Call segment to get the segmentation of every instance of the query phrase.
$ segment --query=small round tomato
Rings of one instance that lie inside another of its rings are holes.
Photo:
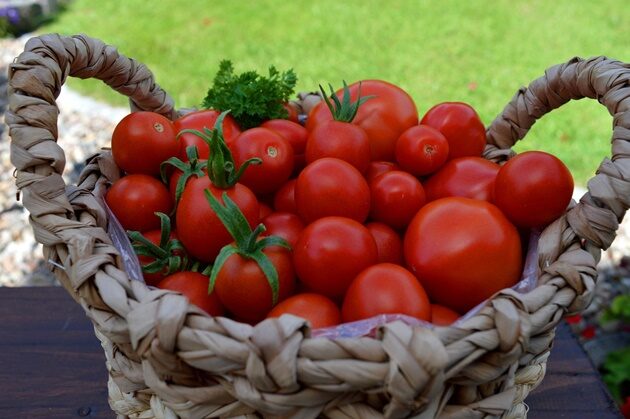
[[[367,171],[370,160],[370,146],[369,139],[365,131],[361,127],[348,122],[333,120],[319,123],[309,134],[306,146],[305,158],[307,164],[311,163],[318,159],[326,157],[331,157],[340,159],[349,163],[362,173]]]
[[[273,212],[261,220],[266,229],[265,234],[268,235],[279,236],[287,241],[291,247],[295,247],[300,236],[305,227],[303,222],[296,214],[284,212]]]
[[[499,169],[494,187],[495,203],[516,226],[530,228],[543,227],[552,222],[565,212],[572,197],[574,185],[571,173],[561,160],[551,154],[539,151],[530,151],[519,154],[511,159]]]
[[[281,119],[273,119],[262,123],[260,127],[269,129],[275,132],[289,141],[294,151],[294,168],[299,167],[300,169],[304,167],[304,156],[308,136],[308,132],[305,127],[294,121]]]
[[[396,144],[395,152],[397,161],[402,169],[416,176],[424,176],[432,173],[436,171],[446,162],[449,152],[449,147],[447,139],[437,130],[429,126],[419,125],[407,129],[399,138]]]
[[[444,102],[433,107],[422,117],[421,124],[430,126],[438,130],[448,139],[449,151],[448,159],[469,156],[481,156],[485,147],[486,141],[485,128],[476,111],[470,105],[460,102]]]
[[[153,273],[143,272],[143,279],[147,285],[155,286],[168,275],[164,274],[164,272],[157,272]],[[159,247],[162,233],[161,229],[144,232],[143,236],[152,243]],[[156,261],[156,259],[151,256],[142,255],[138,255],[138,260],[142,268]],[[170,233],[169,240],[177,239],[176,231],[171,231]],[[183,256],[184,252],[182,251],[174,251],[173,254],[176,255]]]
[[[322,158],[308,165],[298,176],[295,188],[295,200],[298,214],[304,221],[308,223],[325,216],[338,216],[351,218],[360,222],[365,222],[370,210],[370,189],[366,181],[357,169],[345,161],[334,158]]]
[[[203,132],[206,128],[211,130],[214,129],[216,121],[221,113],[215,110],[201,110],[185,114],[173,122],[174,132],[178,134],[179,144],[179,149],[178,156],[183,161],[188,161],[188,157],[186,151],[187,147],[193,145],[197,146],[199,159],[208,159],[210,151],[208,144],[200,137],[192,133],[180,133],[182,130],[187,129],[197,130]],[[234,119],[229,114],[224,117],[222,125],[223,136],[228,146],[241,132],[241,131]]]
[[[400,167],[396,163],[385,161],[373,161],[368,165],[368,169],[365,175],[366,179],[370,184],[374,179],[381,174],[395,170],[400,170]]]
[[[341,314],[339,309],[335,303],[330,299],[322,295],[313,293],[303,293],[292,296],[281,302],[277,305],[268,313],[267,318],[277,318],[284,314],[291,314],[305,319],[309,322],[312,329],[331,327],[341,323]]]
[[[409,222],[426,201],[424,190],[419,180],[407,172],[399,171],[390,171],[379,176],[371,182],[370,186],[371,202],[371,210],[370,215],[372,220],[383,222],[395,229],[402,229],[406,227]]]
[[[116,126],[113,132],[111,142],[112,154],[116,165],[128,174],[143,174],[155,176],[159,176],[161,163],[178,154],[178,147],[172,122],[167,118],[157,113],[145,111],[138,111],[125,116]]]
[[[157,288],[172,290],[180,293],[187,297],[191,303],[197,306],[212,316],[223,316],[225,311],[217,296],[217,292],[208,293],[209,285],[209,277],[198,272],[184,271],[169,275],[157,284]]]
[[[488,202],[458,197],[450,197],[441,199],[428,203],[416,214],[406,231],[403,243],[404,258],[407,264],[422,284],[433,302],[445,306],[463,314],[502,289],[514,286],[519,279],[522,269],[522,255],[520,237],[517,230],[497,207]]]
[[[378,257],[376,244],[368,229],[357,221],[343,217],[326,217],[316,220],[305,228],[293,250],[294,265],[299,279],[310,289],[331,298],[341,298],[356,275],[364,269],[376,263]]]
[[[418,280],[411,272],[401,266],[388,263],[381,263],[367,268],[354,279],[347,290],[342,307],[342,318],[345,323],[369,318],[377,315],[388,314],[399,314],[411,316],[423,320],[430,320],[431,312],[430,304],[427,294]]]
[[[431,304],[431,323],[437,326],[448,326],[460,318],[460,314],[456,312],[447,307],[437,304]]]
[[[423,184],[428,202],[441,198],[455,196],[464,197],[491,202],[493,201],[495,179],[501,167],[497,164],[480,157],[463,157],[448,161],[441,169],[426,180]]]
[[[386,224],[378,222],[371,222],[366,225],[376,243],[378,256],[377,261],[379,263],[392,263],[402,265],[403,263],[402,239],[398,233]]]
[[[169,191],[166,186],[154,177],[142,174],[132,174],[123,177],[114,182],[106,194],[105,199],[107,204],[125,230],[133,230],[143,232],[160,228],[160,219],[154,212],[161,212],[167,215],[172,211],[173,203]]]
[[[237,168],[241,167],[246,161],[252,158],[260,158],[263,163],[256,165],[250,165],[245,171],[240,179],[241,183],[248,187],[258,195],[263,195],[273,193],[283,185],[292,174],[294,161],[294,153],[291,144],[283,137],[268,129],[257,127],[246,130],[235,139],[230,148]]]
[[[295,200],[295,191],[296,179],[291,179],[284,184],[281,188],[277,190],[274,196],[274,200],[273,205],[274,209],[279,212],[284,212],[297,213],[297,210]]]

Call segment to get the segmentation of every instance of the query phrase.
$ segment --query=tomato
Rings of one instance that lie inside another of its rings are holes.
[[[368,165],[368,169],[365,175],[367,181],[371,184],[372,180],[381,174],[391,171],[396,170],[400,170],[400,167],[396,163],[384,161],[373,161]]]
[[[153,273],[143,272],[143,277],[147,285],[155,286],[167,276],[162,272],[157,272]],[[161,229],[144,232],[143,236],[148,240],[159,247],[162,233]],[[138,260],[141,267],[148,265],[156,261],[156,259],[150,256],[138,255]],[[171,231],[169,237],[170,240],[178,239],[175,231]],[[173,251],[175,255],[183,256],[184,251]]]
[[[292,102],[287,102],[282,104],[286,111],[287,110],[288,115],[287,118],[288,121],[296,123],[299,123],[299,111],[297,105]],[[260,125],[264,125],[264,122],[263,124]]]
[[[171,213],[173,203],[169,192],[165,185],[155,178],[144,174],[132,174],[123,177],[113,183],[107,192],[105,198],[107,204],[125,230],[133,230],[143,232],[160,228],[160,219],[154,212]]]
[[[264,318],[273,307],[272,298],[272,290],[267,278],[256,261],[236,253],[229,256],[219,271],[216,280],[214,289],[225,308],[241,320],[251,323],[256,323]],[[283,300],[291,294],[294,288],[295,276],[290,252],[279,246],[266,247],[263,252],[269,259],[277,271],[279,288],[278,287],[279,301]]]
[[[296,179],[291,179],[284,184],[281,188],[277,190],[274,196],[273,206],[276,211],[280,212],[284,212],[297,213],[297,210],[295,200],[295,191]]]
[[[403,263],[402,240],[398,233],[386,224],[378,222],[371,222],[366,225],[376,243],[378,256],[377,261],[379,263],[392,263],[402,265]]]
[[[214,186],[208,177],[190,178],[181,197],[176,214],[176,222],[179,237],[184,246],[191,255],[203,262],[212,263],[222,247],[230,243],[233,239],[207,201],[204,190],[208,189],[217,199],[223,202],[221,195],[225,192],[233,200],[243,213],[250,226],[258,224],[260,213],[259,204],[255,195],[250,189],[243,185],[238,183],[233,187],[226,189],[221,189]]]
[[[441,132],[447,138],[449,145],[449,160],[460,157],[471,156],[481,156],[485,147],[486,141],[485,128],[476,111],[470,105],[460,102],[444,102],[433,107],[422,117],[421,124],[430,126]]]
[[[351,100],[356,101],[360,89],[361,97],[373,96],[360,106],[357,114],[352,123],[358,125],[366,131],[370,142],[371,160],[379,160],[394,161],[395,144],[399,136],[407,129],[418,124],[418,113],[414,102],[410,95],[396,85],[380,80],[366,80],[350,84]],[[332,114],[324,102],[319,102],[309,113],[306,126],[310,132],[323,121],[332,120]],[[342,97],[343,89],[339,89],[337,93],[338,97]]]
[[[436,171],[446,162],[449,152],[449,147],[447,139],[437,130],[429,126],[419,125],[408,129],[401,135],[396,143],[395,155],[398,163],[402,169],[416,176],[424,176],[432,173]]]
[[[573,179],[569,170],[560,159],[550,154],[538,151],[529,151],[517,155],[504,164],[498,172],[496,179],[494,191],[496,204],[516,226],[530,228],[543,227],[556,219],[565,212],[572,197],[574,185]]]
[[[447,307],[437,304],[431,304],[431,317],[430,322],[437,326],[448,326],[460,318],[460,314],[456,312]]]
[[[186,114],[180,117],[173,122],[174,132],[178,134],[185,129],[199,130],[203,132],[205,128],[210,129],[214,129],[216,121],[221,113],[215,110],[201,110]],[[186,152],[186,148],[191,145],[197,146],[199,159],[208,159],[210,150],[207,143],[200,137],[192,133],[182,133],[179,137],[179,149],[178,156],[183,162],[188,160]],[[222,125],[223,134],[227,144],[230,144],[241,132],[241,131],[234,119],[229,114],[225,116]]]
[[[357,169],[345,161],[333,158],[322,158],[308,165],[298,176],[295,188],[295,200],[298,214],[304,221],[308,223],[325,216],[338,216],[351,218],[360,222],[365,221],[370,211],[370,189],[366,181]]]
[[[379,176],[371,182],[370,186],[371,202],[371,209],[370,216],[372,220],[379,221],[384,223],[395,229],[403,229],[409,222],[426,201],[424,190],[419,180],[407,172],[399,171],[390,171]]]
[[[258,165],[252,165],[247,168],[240,179],[241,183],[249,188],[258,195],[273,193],[283,185],[292,174],[294,161],[294,153],[291,144],[284,138],[269,129],[257,127],[246,130],[237,137],[230,147],[237,169],[246,161],[256,157],[261,159],[262,163]]]
[[[291,120],[277,119],[267,121],[263,122],[260,126],[275,132],[286,139],[292,146],[294,153],[294,172],[297,167],[301,170],[304,166],[305,159],[304,155],[308,136],[308,131],[300,124]]]
[[[368,229],[357,221],[343,217],[325,217],[317,220],[306,227],[293,250],[293,259],[298,278],[310,289],[331,298],[341,298],[356,275],[364,269],[376,263],[378,257],[376,244]]]
[[[460,313],[464,313],[502,289],[513,286],[519,279],[522,271],[522,254],[519,234],[517,230],[496,206],[488,202],[458,197],[438,199],[425,205],[412,220],[405,234],[403,244],[404,256],[407,264],[423,285],[432,302],[446,306]]]
[[[312,293],[303,293],[294,295],[281,302],[277,305],[268,313],[267,318],[274,318],[279,317],[284,314],[291,314],[305,319],[309,322],[312,329],[331,327],[341,323],[341,314],[339,309],[333,301],[323,295]]]
[[[169,179],[168,184],[169,191],[174,202],[176,202],[177,188],[177,184],[184,173],[179,168],[173,168],[172,174],[171,174]],[[206,169],[205,167],[206,161],[202,161],[197,163],[201,166],[201,173],[192,173],[191,176],[195,176],[199,177],[202,172],[205,176]],[[185,182],[184,187],[188,182],[192,177],[188,177]],[[190,164],[189,162],[186,164]]]
[[[272,208],[269,206],[261,202],[259,202],[259,219],[261,220],[268,216],[269,215],[274,212]]]
[[[116,126],[113,132],[111,141],[112,153],[116,165],[128,174],[143,174],[155,176],[160,176],[160,164],[167,159],[176,155],[178,151],[178,147],[172,122],[167,118],[157,113],[145,111],[138,111],[125,116]]]
[[[424,320],[430,320],[431,312],[430,304],[427,294],[420,283],[414,275],[406,269],[398,265],[387,263],[381,263],[367,268],[354,279],[347,290],[342,307],[342,318],[345,323],[364,319],[383,314],[399,314],[411,316]]]
[[[441,169],[426,180],[423,184],[428,202],[441,198],[452,196],[457,196],[464,197],[492,202],[494,193],[494,183],[500,166],[497,164],[480,157],[462,157],[447,162]]]
[[[184,271],[171,274],[158,283],[157,287],[161,289],[166,289],[178,292],[187,297],[191,303],[197,306],[212,316],[220,316],[224,315],[224,309],[215,292],[208,294],[209,284],[209,278],[201,273],[188,271]]]
[[[271,235],[278,236],[284,239],[294,248],[305,226],[303,222],[296,214],[284,212],[273,212],[265,217],[261,222],[265,226],[267,235]]]
[[[325,157],[334,157],[345,161],[349,163],[362,173],[366,173],[370,160],[370,146],[369,139],[366,132],[360,127],[351,123],[333,120],[320,123],[310,132],[307,142],[305,155],[307,164],[311,163],[318,159]]]

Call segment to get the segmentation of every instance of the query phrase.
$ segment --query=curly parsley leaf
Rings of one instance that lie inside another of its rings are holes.
[[[288,113],[282,104],[287,102],[293,93],[297,80],[296,74],[290,69],[281,73],[273,66],[269,66],[269,73],[267,77],[259,75],[254,71],[248,71],[238,75],[234,73],[233,65],[228,59],[220,62],[219,70],[215,76],[213,83],[202,103],[202,108],[209,108],[221,111],[230,110],[231,115],[243,130],[254,127],[269,119],[288,118]]]

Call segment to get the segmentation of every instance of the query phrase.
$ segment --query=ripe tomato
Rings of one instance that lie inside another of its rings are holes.
[[[550,154],[538,151],[529,151],[517,155],[504,164],[498,172],[494,189],[496,205],[505,213],[510,220],[518,226],[529,228],[544,227],[564,213],[571,200],[574,186],[573,179],[569,170],[560,159]]]
[[[266,229],[265,234],[270,235],[278,236],[286,240],[290,244],[292,248],[296,245],[299,238],[305,226],[301,219],[296,214],[284,212],[273,212],[261,220]]]
[[[418,113],[414,102],[410,95],[398,86],[379,80],[366,80],[350,84],[351,100],[356,101],[360,89],[361,97],[373,96],[360,106],[357,114],[352,123],[358,125],[364,129],[369,137],[372,160],[379,160],[394,161],[395,144],[399,136],[407,129],[418,124]],[[308,116],[306,127],[310,132],[323,121],[332,120],[332,115],[324,102],[319,102],[311,111]],[[343,96],[343,88],[336,92],[339,98]]]
[[[256,323],[265,318],[266,314],[272,309],[272,290],[267,278],[256,261],[236,253],[229,256],[219,271],[216,280],[214,289],[223,305],[235,316],[239,319],[251,323]],[[277,271],[278,277],[278,302],[290,296],[294,288],[295,276],[290,252],[279,246],[266,247],[262,251],[269,259]]]
[[[308,136],[308,131],[296,121],[280,119],[275,119],[263,122],[260,126],[271,130],[283,137],[291,144],[294,152],[294,173],[296,169],[301,170],[304,166],[305,159],[304,155]]]
[[[232,238],[208,202],[203,191],[207,189],[223,204],[222,195],[224,191],[233,200],[243,213],[250,226],[258,224],[260,214],[258,201],[253,192],[245,186],[238,183],[233,187],[226,189],[220,189],[211,184],[209,177],[191,178],[187,184],[181,197],[176,214],[176,223],[179,237],[189,254],[204,262],[212,263],[222,247],[232,242]]]
[[[261,220],[273,213],[273,209],[269,206],[262,202],[259,202],[259,219]]]
[[[342,297],[350,283],[359,272],[375,263],[378,257],[376,244],[368,229],[357,221],[343,217],[325,217],[317,220],[306,227],[293,250],[294,265],[299,279],[310,289],[332,298]]]
[[[395,229],[402,229],[406,227],[409,222],[426,201],[424,190],[419,180],[409,173],[401,171],[390,171],[379,176],[371,182],[370,186],[371,202],[371,210],[370,215],[372,220],[379,221],[384,223]]]
[[[307,223],[326,216],[338,216],[351,218],[360,222],[365,222],[370,210],[370,189],[366,181],[358,170],[347,162],[333,158],[322,158],[308,165],[298,176],[295,188],[295,199],[298,215]]]
[[[395,163],[386,161],[373,161],[368,165],[368,169],[365,175],[368,185],[374,179],[381,174],[391,171],[396,170],[400,170],[399,166]]]
[[[258,195],[263,195],[275,192],[288,180],[292,173],[294,161],[294,153],[291,144],[283,137],[268,129],[257,127],[242,132],[234,141],[230,147],[237,169],[246,161],[256,157],[262,160],[262,164],[249,166],[240,179],[241,183],[249,188]]]
[[[277,190],[274,196],[274,200],[273,205],[274,209],[279,212],[284,212],[297,213],[297,210],[295,200],[295,191],[296,179],[291,179],[284,184],[281,188]]]
[[[157,287],[161,289],[166,289],[178,292],[187,297],[191,303],[197,306],[212,316],[220,316],[224,315],[224,309],[217,296],[216,292],[208,294],[209,284],[209,278],[201,273],[188,271],[183,271],[172,274],[168,276],[158,283]]]
[[[167,276],[162,272],[157,272],[153,273],[143,272],[143,277],[147,285],[155,286]],[[161,229],[144,232],[143,236],[148,240],[159,247],[162,233]],[[156,261],[156,259],[150,256],[138,255],[138,260],[141,267],[148,265]],[[169,238],[171,240],[177,239],[177,235],[175,231],[171,231]],[[183,256],[183,251],[174,251],[173,254]]]
[[[493,202],[494,188],[495,179],[500,168],[498,164],[492,162],[480,157],[463,157],[448,161],[442,168],[426,180],[423,184],[428,202],[441,198],[453,196],[467,197],[468,198]]]
[[[291,314],[305,319],[309,322],[312,329],[331,327],[341,323],[341,314],[339,309],[333,301],[323,295],[312,293],[304,293],[294,295],[281,302],[277,305],[268,313],[267,318],[277,318],[284,314]]]
[[[173,123],[174,130],[177,135],[184,129],[191,129],[203,132],[205,128],[210,129],[214,129],[216,121],[221,113],[215,110],[201,110],[186,114],[177,119]],[[178,156],[183,161],[189,161],[186,152],[186,148],[191,145],[197,146],[199,159],[208,159],[210,150],[207,143],[200,137],[192,133],[183,133],[178,137],[179,141],[179,149]],[[223,134],[226,142],[228,145],[242,132],[234,120],[229,114],[224,117],[222,125]]]
[[[351,283],[346,293],[342,307],[342,318],[345,323],[364,319],[383,314],[401,314],[415,317],[424,320],[430,320],[431,314],[431,308],[428,296],[420,283],[414,275],[406,269],[398,265],[387,263],[382,263],[366,268]]]
[[[476,111],[470,105],[460,102],[444,102],[433,107],[422,117],[421,124],[430,126],[437,129],[445,136],[449,144],[449,160],[460,157],[471,156],[481,156],[485,147],[486,141],[485,128]]]
[[[418,125],[408,129],[401,135],[396,143],[395,155],[398,163],[402,169],[416,176],[424,176],[432,173],[436,171],[446,162],[449,152],[449,147],[447,139],[437,129],[424,125]]]
[[[446,306],[460,313],[464,313],[502,289],[513,286],[519,279],[522,271],[522,255],[519,233],[498,208],[489,202],[457,197],[438,199],[427,204],[415,215],[406,232],[403,245],[406,263],[421,282],[433,302]]]
[[[378,256],[377,261],[379,263],[392,263],[402,265],[403,261],[402,240],[398,233],[386,224],[378,222],[372,222],[365,225],[376,242]]]
[[[160,228],[160,219],[154,212],[161,212],[167,214],[171,212],[173,203],[167,187],[154,177],[142,174],[132,174],[123,177],[114,182],[106,194],[105,199],[107,204],[124,229],[144,232]]]
[[[460,314],[456,312],[447,307],[437,304],[431,304],[431,323],[437,326],[448,326],[460,318]]]
[[[113,132],[111,141],[112,153],[116,165],[129,174],[143,174],[155,176],[159,176],[161,163],[171,157],[177,155],[178,147],[172,122],[167,118],[157,113],[145,111],[138,111],[125,116],[116,126]]]
[[[332,120],[330,121],[325,121],[317,125],[310,133],[307,140],[305,156],[307,164],[311,163],[318,159],[326,157],[331,157],[340,159],[349,163],[362,173],[366,173],[370,160],[370,146],[369,139],[366,132],[359,126],[346,122]]]

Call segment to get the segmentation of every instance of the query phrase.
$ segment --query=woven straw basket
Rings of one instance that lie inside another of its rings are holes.
[[[106,354],[111,408],[122,418],[290,417],[299,418],[436,418],[527,417],[526,395],[541,382],[557,324],[565,314],[581,311],[589,302],[597,276],[596,265],[602,250],[609,246],[630,202],[630,65],[601,57],[584,60],[577,58],[548,69],[545,75],[519,91],[488,129],[485,157],[501,163],[514,154],[509,147],[524,136],[538,118],[572,99],[593,98],[604,104],[613,117],[612,158],[604,160],[580,201],[543,231],[539,245],[539,277],[536,289],[523,295],[509,289],[496,294],[480,312],[457,327],[421,328],[395,321],[380,328],[374,337],[332,339],[311,337],[306,322],[291,316],[265,321],[254,327],[224,318],[212,318],[187,302],[187,298],[169,291],[148,288],[143,282],[130,280],[123,267],[121,257],[106,232],[108,217],[99,201],[109,184],[121,175],[106,151],[91,159],[76,185],[66,185],[61,175],[65,164],[64,150],[56,143],[58,110],[55,101],[67,76],[100,79],[130,99],[132,110],[151,110],[175,119],[178,114],[170,97],[158,86],[146,66],[120,55],[114,48],[90,37],[48,35],[31,39],[10,68],[10,110],[6,116],[12,138],[11,159],[16,168],[16,182],[29,213],[36,239],[44,245],[45,258],[54,263],[57,277],[91,320]]]

